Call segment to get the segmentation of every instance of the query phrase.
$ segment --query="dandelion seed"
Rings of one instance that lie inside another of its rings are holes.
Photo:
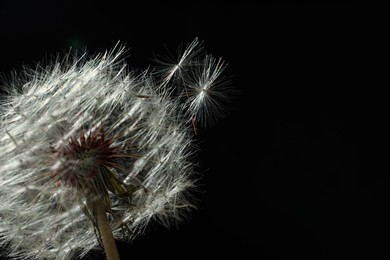
[[[192,63],[195,58],[201,53],[202,49],[199,42],[198,38],[195,38],[187,47],[181,55],[181,50],[179,50],[179,57],[175,63],[175,58],[168,58],[167,57],[168,61],[164,61],[159,58],[158,62],[166,67],[163,71],[164,74],[162,84],[161,82],[161,87],[166,87],[167,84],[171,82],[173,77],[179,73],[180,74],[187,70],[187,69]]]
[[[187,103],[189,113],[195,117],[199,121],[202,126],[208,126],[206,125],[215,123],[218,119],[224,115],[226,108],[222,105],[227,102],[228,102],[230,97],[226,91],[225,87],[227,83],[224,79],[220,77],[221,74],[227,65],[220,59],[216,60],[213,56],[207,55],[201,64],[195,67],[195,69],[190,71],[188,89]]]
[[[227,77],[220,77],[227,65],[221,58],[217,59],[211,55],[203,53],[198,39],[195,39],[182,54],[178,53],[180,58],[175,62],[173,58],[167,58],[167,61],[159,60],[157,61],[166,67],[160,71],[163,79],[160,86],[170,90],[169,95],[182,99],[181,109],[187,114],[187,118],[193,126],[193,130],[197,133],[198,129],[198,123],[201,127],[205,127],[212,125],[226,114],[227,110],[227,104],[235,94],[229,86]]]
[[[194,207],[190,191],[196,187],[194,164],[191,160],[194,149],[191,126],[187,124],[189,120],[198,120],[202,123],[218,117],[218,99],[227,99],[218,87],[221,83],[218,78],[224,67],[224,63],[209,56],[202,60],[197,57],[199,44],[196,38],[184,52],[175,66],[162,71],[146,71],[137,76],[126,68],[126,64],[120,58],[124,51],[123,47],[116,46],[113,50],[89,59],[86,54],[74,59],[69,55],[47,67],[26,72],[29,76],[25,82],[16,81],[8,85],[9,94],[0,106],[0,161],[0,246],[7,246],[7,255],[13,259],[70,259],[83,256],[92,249],[104,248],[108,259],[119,259],[115,246],[114,239],[130,241],[140,234],[151,220],[157,220],[168,226],[173,221],[180,220]],[[179,88],[178,95],[172,96],[172,88]],[[181,81],[174,77],[179,73]],[[196,132],[195,121],[193,127]]]

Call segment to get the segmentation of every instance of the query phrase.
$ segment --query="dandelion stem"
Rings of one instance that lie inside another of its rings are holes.
[[[96,201],[98,202],[95,202],[95,209],[98,227],[102,242],[103,242],[103,246],[107,257],[107,260],[120,260],[117,248],[115,242],[107,217],[106,213],[102,205],[103,205],[100,201]]]

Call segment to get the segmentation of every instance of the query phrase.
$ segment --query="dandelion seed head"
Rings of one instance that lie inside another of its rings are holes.
[[[116,240],[130,241],[142,233],[150,220],[156,220],[168,226],[174,221],[181,221],[194,206],[191,192],[196,186],[197,176],[194,170],[195,163],[191,161],[195,148],[192,141],[193,131],[188,124],[188,118],[193,115],[205,122],[218,107],[214,97],[226,98],[224,94],[218,92],[218,77],[224,66],[222,62],[209,57],[202,61],[198,57],[200,45],[197,38],[180,56],[176,65],[166,70],[147,70],[138,75],[129,69],[121,57],[126,49],[118,45],[112,50],[91,58],[86,53],[81,56],[66,55],[64,59],[56,61],[46,67],[39,67],[24,71],[25,80],[15,80],[8,85],[8,96],[0,105],[0,174],[0,246],[7,246],[7,255],[13,259],[69,259],[82,256],[91,250],[100,248],[91,201],[97,200],[102,202]]]

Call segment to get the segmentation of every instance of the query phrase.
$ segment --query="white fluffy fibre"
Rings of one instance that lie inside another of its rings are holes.
[[[54,62],[48,67],[26,71],[24,79],[16,80],[7,86],[8,93],[0,107],[0,246],[8,248],[7,255],[13,259],[70,259],[84,255],[90,250],[100,248],[93,224],[82,209],[83,199],[71,187],[58,185],[59,180],[53,172],[66,163],[66,158],[53,151],[69,142],[70,138],[77,138],[82,131],[86,133],[96,131],[100,126],[105,129],[107,137],[115,137],[113,145],[132,157],[118,158],[119,169],[115,169],[115,174],[125,183],[138,183],[145,188],[134,193],[131,202],[110,195],[112,208],[116,210],[120,218],[109,218],[115,239],[129,241],[140,233],[150,220],[157,219],[167,225],[173,220],[179,220],[193,207],[190,190],[195,187],[196,177],[191,156],[195,149],[192,142],[193,124],[188,123],[195,120],[201,125],[214,122],[220,111],[219,99],[227,99],[217,79],[225,66],[223,62],[208,55],[202,56],[199,51],[199,43],[196,38],[181,55],[177,64],[171,64],[164,69],[149,70],[137,75],[126,68],[126,63],[120,58],[125,48],[119,47],[90,59],[86,55],[74,58],[69,54],[64,60]]]

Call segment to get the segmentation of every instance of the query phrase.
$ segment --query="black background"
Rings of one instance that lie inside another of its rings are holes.
[[[195,2],[172,4],[145,2],[141,4],[124,4],[117,1],[83,3],[75,1],[2,1],[0,5],[1,42],[0,49],[0,71],[4,75],[25,65],[30,66],[54,54],[67,52],[70,48],[87,48],[92,54],[110,49],[119,41],[129,47],[129,67],[144,68],[153,63],[153,53],[166,54],[166,47],[174,54],[179,44],[190,42],[198,36],[207,51],[217,57],[222,56],[229,64],[225,74],[242,94],[231,104],[231,113],[216,126],[203,131],[198,137],[200,144],[200,170],[204,172],[201,187],[199,210],[192,213],[188,220],[169,230],[153,223],[145,234],[130,244],[117,242],[122,259],[149,259],[157,257],[175,259],[194,257],[218,257],[235,256],[240,259],[355,259],[389,259],[389,183],[388,174],[377,165],[386,158],[372,145],[381,141],[380,130],[376,121],[379,117],[373,110],[380,111],[385,104],[372,99],[371,92],[373,86],[365,83],[364,60],[376,34],[373,9],[354,2],[264,2],[258,4],[242,1],[221,4]]]

